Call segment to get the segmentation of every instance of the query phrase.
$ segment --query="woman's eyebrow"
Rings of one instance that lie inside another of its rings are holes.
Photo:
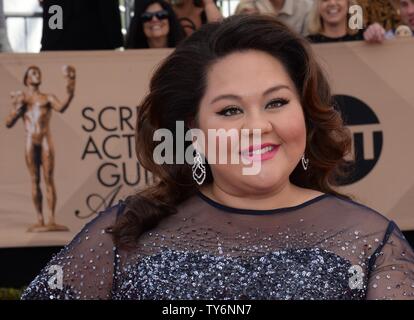
[[[218,100],[225,99],[242,100],[242,99],[240,96],[232,94],[222,94],[224,95],[220,95],[211,100],[210,104],[212,104],[218,101]],[[272,92],[281,90],[282,89],[286,89],[291,90],[289,86],[287,85],[276,85],[278,86],[274,86],[268,89],[263,92],[262,96],[265,96]]]

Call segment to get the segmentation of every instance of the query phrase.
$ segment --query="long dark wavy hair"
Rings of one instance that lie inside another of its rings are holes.
[[[153,173],[157,183],[126,198],[126,209],[111,230],[115,244],[119,246],[133,246],[143,232],[155,227],[161,219],[176,212],[177,205],[195,194],[198,185],[192,178],[191,164],[156,164],[153,158],[153,151],[157,144],[153,139],[154,132],[161,128],[167,128],[175,135],[176,121],[184,121],[186,131],[190,128],[190,121],[196,118],[200,101],[206,90],[208,68],[220,59],[232,53],[253,49],[264,51],[282,62],[296,87],[304,113],[307,135],[305,152],[311,164],[306,172],[298,165],[290,175],[290,181],[296,185],[339,196],[348,197],[334,190],[335,180],[343,174],[344,157],[350,150],[351,140],[349,132],[345,127],[340,113],[334,106],[329,85],[314,57],[308,41],[271,16],[249,15],[238,15],[227,18],[221,23],[206,24],[177,47],[158,67],[151,79],[149,92],[141,103],[136,125],[136,152],[138,160],[145,168]],[[210,167],[206,164],[207,175],[204,185],[213,181]],[[191,147],[191,141],[185,141],[185,148]]]
[[[168,48],[175,48],[186,36],[184,31],[177,17],[170,4],[163,0],[136,0],[134,8],[134,16],[131,21],[128,29],[125,46],[128,50],[129,49],[149,48],[148,41],[143,29],[143,23],[141,17],[142,13],[144,13],[149,6],[157,2],[162,8],[168,12],[169,29],[168,40]]]

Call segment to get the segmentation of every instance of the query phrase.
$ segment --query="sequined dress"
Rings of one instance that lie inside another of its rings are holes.
[[[254,210],[235,208],[223,205],[199,192],[179,205],[177,213],[165,218],[154,228],[142,234],[134,250],[122,250],[114,246],[111,236],[104,230],[113,224],[119,216],[123,214],[125,205],[122,201],[102,212],[84,227],[78,235],[53,258],[23,293],[22,299],[217,299],[226,300],[251,299],[414,299],[414,252],[395,223],[373,210],[356,202],[337,196],[324,194],[297,206],[267,210]]]

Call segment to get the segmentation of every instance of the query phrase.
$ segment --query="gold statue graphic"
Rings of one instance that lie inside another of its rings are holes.
[[[64,66],[62,71],[67,82],[67,98],[62,103],[55,95],[42,93],[39,89],[41,82],[41,71],[39,67],[35,66],[30,66],[26,71],[24,75],[23,82],[27,88],[26,92],[19,91],[11,93],[13,108],[6,120],[6,124],[7,128],[12,128],[19,118],[23,119],[26,136],[25,155],[26,163],[30,173],[32,189],[32,197],[37,215],[37,223],[28,228],[28,232],[53,231],[68,231],[66,226],[58,225],[55,220],[56,192],[53,175],[54,169],[54,150],[50,125],[50,121],[53,110],[63,113],[69,106],[74,96],[76,73],[74,68],[70,66]],[[40,187],[41,175],[42,170],[46,188],[47,203],[49,211],[48,221],[46,225],[43,214],[42,199],[42,192]]]

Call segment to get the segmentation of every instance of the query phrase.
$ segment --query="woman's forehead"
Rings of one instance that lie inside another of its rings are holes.
[[[208,71],[208,81],[207,85],[212,89],[221,91],[234,90],[245,91],[252,87],[256,88],[261,87],[265,90],[272,85],[284,85],[291,86],[292,82],[282,63],[274,57],[268,54],[257,51],[244,52],[231,54],[217,61]]]

